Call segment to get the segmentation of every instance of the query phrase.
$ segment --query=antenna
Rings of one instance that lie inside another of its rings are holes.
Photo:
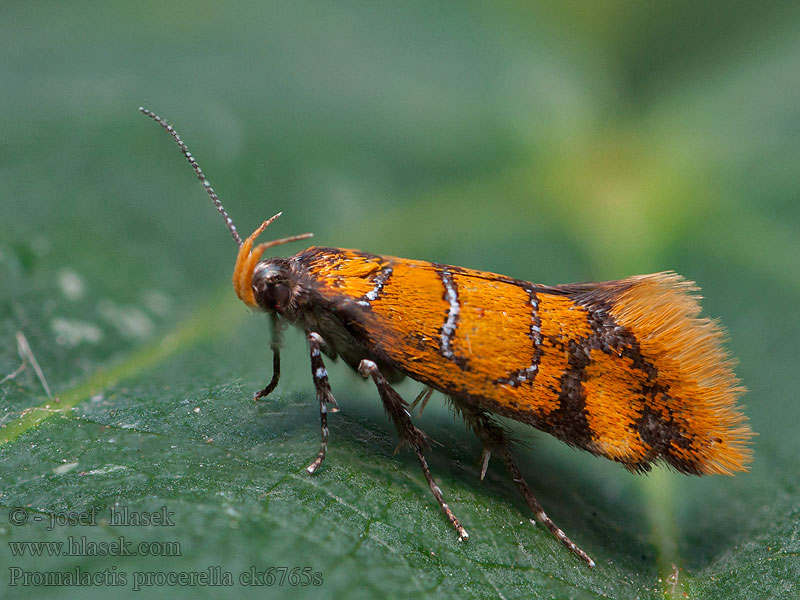
[[[195,159],[177,132],[168,122],[149,110],[143,107],[139,107],[139,111],[152,119],[171,135],[174,140],[178,145],[192,168],[195,172],[219,212],[225,221],[228,228],[235,242],[240,247],[244,244],[232,220],[227,213],[217,195]]]

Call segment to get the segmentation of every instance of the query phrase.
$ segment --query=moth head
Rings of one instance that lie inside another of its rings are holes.
[[[174,140],[195,172],[219,213],[222,217],[239,249],[233,276],[233,285],[238,297],[250,307],[270,311],[277,311],[288,303],[287,294],[290,290],[288,283],[288,263],[282,259],[273,259],[259,263],[260,259],[265,250],[271,247],[312,237],[311,233],[300,234],[260,244],[254,247],[255,240],[282,212],[263,222],[246,240],[242,241],[235,226],[196,160],[173,126],[150,110],[140,107],[140,111],[161,126]]]
[[[311,237],[311,233],[300,234],[263,243],[253,247],[256,238],[276,219],[283,213],[279,213],[261,224],[240,246],[233,276],[234,289],[238,297],[250,307],[262,310],[279,312],[288,305],[291,295],[291,287],[289,281],[289,264],[284,259],[276,258],[264,261],[260,260],[265,250],[274,246]]]
[[[289,304],[292,297],[292,286],[289,280],[290,271],[288,263],[285,259],[275,258],[269,260],[257,262],[252,277],[252,289],[255,302],[260,309],[270,312],[282,313]]]

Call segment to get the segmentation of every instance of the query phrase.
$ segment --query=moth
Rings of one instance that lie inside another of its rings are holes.
[[[617,462],[633,472],[647,472],[657,460],[687,475],[728,474],[745,470],[751,456],[748,439],[753,435],[736,400],[745,391],[736,378],[719,323],[701,316],[695,284],[670,271],[611,281],[550,286],[460,267],[338,248],[310,247],[290,257],[263,258],[267,249],[312,237],[307,233],[256,244],[256,240],[281,212],[264,222],[243,241],[201,169],[174,128],[148,109],[139,109],[171,134],[205,188],[239,247],[233,277],[234,291],[247,306],[271,315],[273,374],[268,384],[254,395],[257,400],[270,394],[279,382],[281,330],[286,322],[305,332],[321,422],[321,443],[316,457],[305,470],[312,475],[325,460],[329,434],[326,414],[337,411],[323,357],[338,358],[375,384],[384,407],[398,433],[400,444],[412,448],[435,499],[462,541],[469,537],[432,477],[425,455],[431,440],[413,423],[409,406],[392,385],[407,376],[425,386],[415,402],[425,406],[433,390],[442,393],[483,445],[480,476],[483,480],[491,455],[501,459],[535,517],[567,548],[592,568],[596,563],[549,518],[527,484],[512,454],[513,441],[495,417],[509,418],[548,433],[570,445]]]

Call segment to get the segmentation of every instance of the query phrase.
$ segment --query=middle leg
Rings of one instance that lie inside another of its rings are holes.
[[[434,481],[423,452],[429,445],[427,435],[414,425],[409,414],[408,405],[403,399],[391,386],[379,370],[375,362],[368,360],[362,360],[359,366],[359,372],[365,379],[371,376],[376,385],[386,411],[394,423],[400,438],[400,445],[407,444],[413,448],[429,486],[440,507],[458,533],[460,541],[467,540],[470,536],[454,514],[444,499],[440,488]]]
[[[309,344],[312,374],[319,404],[321,427],[321,438],[320,449],[316,458],[306,468],[307,474],[312,474],[320,467],[326,456],[328,441],[328,430],[327,419],[328,405],[331,405],[331,412],[338,412],[338,406],[332,393],[328,379],[328,375],[321,354],[321,348],[324,342],[319,333],[311,332],[307,337]]]

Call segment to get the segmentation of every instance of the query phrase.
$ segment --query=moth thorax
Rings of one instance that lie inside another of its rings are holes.
[[[291,299],[291,290],[289,282],[289,266],[284,259],[275,258],[259,262],[253,271],[252,286],[255,300],[259,307],[265,311],[282,313],[289,304]]]

